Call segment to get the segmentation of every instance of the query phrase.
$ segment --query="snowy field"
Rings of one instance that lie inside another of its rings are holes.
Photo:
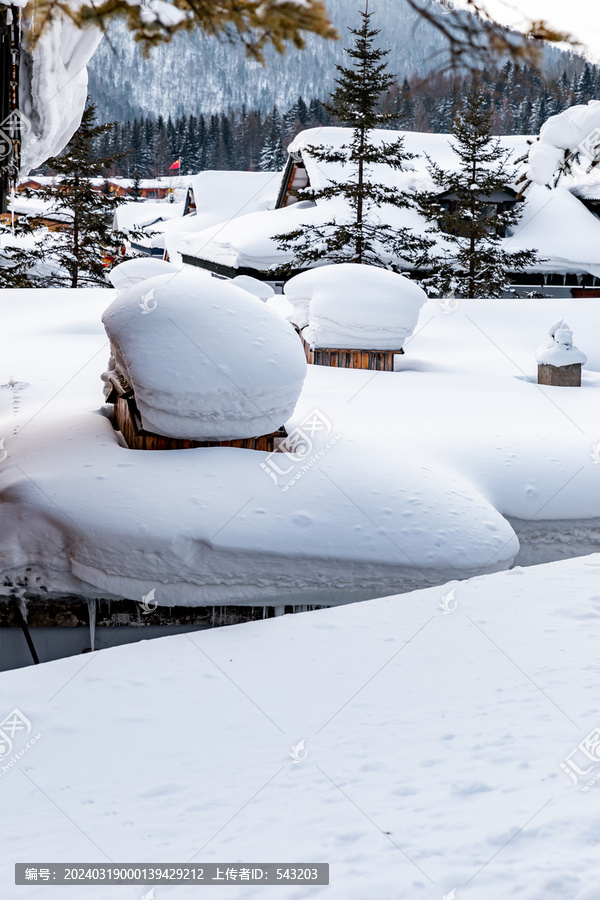
[[[329,862],[331,884],[326,887],[204,887],[156,887],[155,900],[199,897],[353,900],[508,900],[597,900],[600,875],[598,840],[600,681],[600,554],[492,575],[403,595],[121,647],[0,675],[3,713],[17,707],[32,722],[30,736],[19,735],[14,750],[40,735],[16,762],[0,772],[1,895],[7,898],[140,899],[143,887],[13,887],[13,862],[176,862],[180,863]],[[560,764],[588,773],[574,782]]]
[[[600,345],[598,338],[600,300],[463,301],[450,312],[434,300],[424,306],[415,332],[393,374],[311,367],[288,430],[302,428],[308,450],[302,458],[223,448],[157,452],[132,451],[120,445],[108,419],[101,414],[102,382],[110,348],[99,318],[114,296],[113,291],[2,291],[0,432],[6,457],[0,465],[2,512],[0,569],[10,582],[25,577],[30,589],[140,599],[154,588],[159,604],[251,603],[266,598],[312,602],[352,589],[387,594],[508,568],[514,560],[529,563],[584,554],[600,548]],[[581,389],[537,387],[535,353],[552,323],[563,316],[572,328],[576,344],[588,356]],[[140,311],[140,335],[153,317]]]

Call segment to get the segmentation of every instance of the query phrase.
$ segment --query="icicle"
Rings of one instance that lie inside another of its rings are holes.
[[[15,188],[13,184],[10,191],[11,201],[11,230],[13,239],[15,235]]]
[[[95,639],[96,619],[97,599],[88,599],[87,604],[88,605],[89,617],[90,648],[92,652],[95,650]]]
[[[27,601],[24,596],[24,592],[19,589],[18,598],[18,604],[25,623],[27,623],[28,613],[28,605]]]

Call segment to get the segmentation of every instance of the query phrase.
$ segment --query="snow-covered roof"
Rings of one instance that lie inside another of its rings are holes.
[[[112,371],[124,376],[134,389],[144,429],[162,435],[197,440],[226,440],[258,436],[278,430],[291,415],[298,399],[306,373],[306,362],[301,345],[292,327],[255,296],[232,284],[196,270],[187,269],[174,275],[166,274],[141,282],[118,297],[103,315],[103,322],[111,342],[112,356],[105,382]]]
[[[269,172],[226,171],[206,170],[192,177],[191,184],[194,194],[197,215],[214,216],[222,213],[220,221],[261,209],[268,209],[274,206],[281,180],[281,174]]]
[[[281,179],[281,173],[222,171],[207,170],[198,174],[191,179],[196,207],[195,213],[184,217],[178,222],[170,222],[156,223],[146,229],[152,236],[148,243],[153,248],[167,249],[170,259],[175,258],[180,245],[190,233],[201,232],[210,227],[219,225],[256,211],[274,208]]]
[[[23,196],[22,194],[17,193],[9,198],[8,207],[8,212],[13,212],[18,215],[24,215],[32,217],[50,217],[56,219],[68,220],[70,215],[68,210],[64,208],[56,211],[54,202],[48,200],[44,200],[36,196],[30,197]]]
[[[425,292],[402,275],[368,265],[341,264],[318,267],[293,278],[285,284],[285,296],[297,310],[296,324],[301,326],[307,316],[309,325],[302,334],[312,347],[382,350],[400,350],[416,326],[420,309],[427,299]]]
[[[573,273],[588,273],[600,277],[600,220],[566,187],[560,186],[552,190],[533,184],[527,192],[521,220],[505,243],[507,250],[514,251],[537,248],[540,260],[533,269],[540,272]]]
[[[427,170],[429,164],[427,156],[445,170],[456,170],[459,166],[459,160],[452,148],[453,138],[448,134],[435,134],[406,131],[375,129],[370,134],[369,140],[377,146],[392,143],[402,137],[406,152],[415,154],[415,158],[406,162],[403,172],[394,170],[384,165],[371,166],[374,180],[412,190],[419,180],[424,179],[426,185],[431,183]],[[345,164],[315,161],[308,150],[311,145],[338,148],[350,141],[351,129],[342,127],[324,127],[308,129],[300,132],[288,147],[289,154],[300,154],[308,172],[311,186],[318,188],[326,186],[330,180],[335,182],[344,176]],[[512,153],[511,160],[513,164],[528,151],[532,137],[524,135],[497,136],[502,147]]]
[[[143,201],[130,201],[120,204],[115,210],[113,220],[113,229],[125,232],[133,230],[140,230],[153,223],[157,223],[175,218],[182,219],[184,207],[184,202],[154,201]]]
[[[521,220],[502,242],[508,251],[527,249],[537,250],[540,261],[529,270],[539,272],[600,274],[600,221],[564,185],[551,191],[533,184],[524,197]],[[310,223],[321,223],[330,219],[332,214],[342,217],[348,214],[345,207],[339,200],[327,200],[316,204],[298,203],[281,209],[255,213],[230,221],[221,222],[184,239],[179,248],[182,254],[233,269],[244,267],[261,271],[276,268],[291,259],[291,253],[280,250],[273,237]],[[434,189],[426,169],[428,164],[425,154],[444,168],[456,168],[458,161],[451,147],[452,136],[409,132],[375,131],[375,141],[390,141],[402,134],[407,151],[423,155],[408,163],[406,171],[397,173],[382,166],[375,167],[375,178],[394,183],[408,191]],[[305,149],[309,144],[325,140],[335,146],[348,139],[348,129],[324,128],[302,131],[290,146],[290,153],[302,153],[314,187],[320,187],[341,176],[341,164],[315,163]],[[429,226],[416,211],[386,207],[381,213],[392,227],[411,227],[418,236],[424,234]],[[513,161],[527,153],[530,139],[526,136],[503,136],[498,139],[508,149],[513,150]]]

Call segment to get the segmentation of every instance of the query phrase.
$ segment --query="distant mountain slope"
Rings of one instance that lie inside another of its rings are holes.
[[[327,7],[344,39],[338,43],[310,36],[303,52],[292,47],[284,57],[273,51],[268,52],[266,67],[246,59],[243,48],[197,34],[180,34],[169,44],[156,48],[149,59],[144,59],[123,25],[114,26],[92,60],[90,67],[90,91],[103,119],[128,119],[140,113],[170,115],[209,113],[245,104],[250,108],[270,109],[275,103],[286,108],[300,96],[324,98],[329,94],[335,74],[335,64],[342,61],[344,45],[350,41],[346,25],[358,25],[358,3],[353,0],[328,0]],[[428,67],[427,59],[444,48],[438,33],[415,15],[402,0],[377,0],[373,24],[382,30],[382,43],[393,48],[389,66],[402,77],[417,71],[425,72]]]
[[[359,25],[359,0],[327,0],[327,7],[343,38],[337,43],[310,36],[304,51],[291,48],[284,57],[270,50],[265,67],[246,59],[243,48],[197,34],[180,34],[169,44],[156,48],[146,60],[122,24],[114,26],[90,63],[90,92],[103,120],[126,120],[142,114],[172,116],[215,112],[242,105],[267,111],[275,104],[285,109],[299,97],[325,99],[330,93],[335,76],[335,64],[343,61],[343,47],[352,41],[346,27]],[[375,0],[373,25],[381,30],[381,44],[392,51],[389,58],[390,69],[401,77],[426,73],[445,50],[444,40],[436,30],[408,8],[404,0]]]

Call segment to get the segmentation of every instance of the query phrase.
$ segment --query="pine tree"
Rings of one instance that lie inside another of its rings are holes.
[[[42,276],[36,273],[36,266],[44,260],[46,255],[38,241],[32,247],[32,240],[36,240],[35,231],[27,221],[17,220],[14,224],[14,234],[0,225],[0,288],[29,288],[42,285]],[[16,240],[10,240],[13,236]]]
[[[277,106],[274,106],[272,111],[265,119],[265,136],[261,153],[260,162],[260,167],[262,171],[280,171],[284,168],[286,160],[286,155],[283,149],[283,122]]]
[[[117,257],[123,236],[112,232],[112,220],[115,209],[123,201],[109,191],[95,190],[91,180],[102,176],[115,162],[115,156],[99,156],[94,150],[94,143],[112,129],[112,124],[96,125],[95,105],[88,101],[79,127],[61,156],[48,160],[48,165],[59,177],[56,182],[39,192],[43,200],[50,201],[52,212],[58,212],[69,225],[69,230],[53,234],[48,242],[48,250],[60,266],[62,274],[53,275],[53,282],[75,288],[93,285],[106,285],[105,273]]]
[[[595,80],[590,66],[587,62],[577,82],[575,94],[576,102],[580,104],[586,103],[593,97],[595,97]]]
[[[136,169],[133,175],[133,181],[130,194],[131,199],[136,201],[142,199],[141,184],[140,172]]]
[[[429,221],[437,223],[433,229],[443,250],[443,255],[432,276],[424,286],[443,293],[453,290],[466,297],[500,297],[508,287],[508,272],[520,271],[538,261],[536,251],[509,252],[502,243],[507,231],[518,223],[521,213],[517,205],[508,206],[491,202],[493,195],[504,190],[514,181],[515,173],[509,163],[511,152],[503,149],[498,140],[492,137],[491,126],[492,109],[488,105],[478,80],[474,80],[454,121],[452,132],[455,142],[451,145],[460,162],[458,171],[447,171],[430,161],[429,173],[439,193],[449,193],[450,197],[443,203],[430,194],[422,194],[420,200],[421,212]]]
[[[383,164],[391,171],[399,171],[414,155],[405,151],[402,137],[384,144],[373,143],[371,133],[377,126],[381,127],[399,117],[379,111],[380,101],[395,80],[387,70],[385,58],[390,51],[376,48],[375,41],[379,31],[371,27],[371,17],[367,0],[365,8],[361,13],[362,24],[359,29],[349,29],[356,41],[353,48],[344,49],[352,61],[352,67],[336,66],[339,74],[332,100],[326,107],[337,120],[349,126],[349,141],[336,149],[319,146],[308,146],[306,151],[316,163],[342,163],[347,174],[345,181],[332,182],[320,189],[309,188],[297,192],[298,199],[312,201],[342,200],[347,210],[346,216],[341,214],[323,224],[305,224],[289,234],[275,236],[280,249],[293,252],[293,260],[284,268],[288,271],[309,266],[319,261],[364,263],[396,269],[418,264],[430,244],[407,228],[394,228],[380,220],[386,206],[402,210],[411,206],[412,201],[395,187],[373,180],[373,166]]]

